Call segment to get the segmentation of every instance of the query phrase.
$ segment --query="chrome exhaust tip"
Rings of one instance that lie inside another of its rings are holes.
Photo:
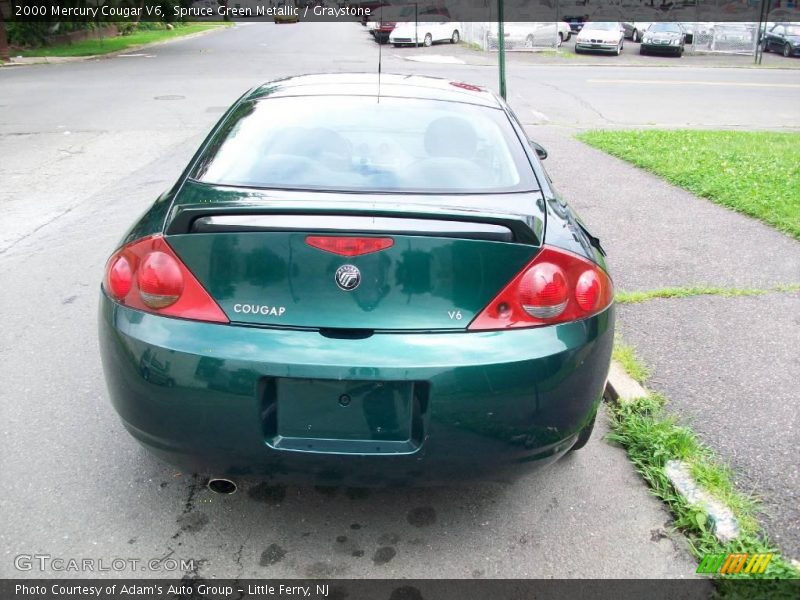
[[[207,485],[209,490],[217,494],[226,495],[232,495],[237,491],[238,487],[234,481],[223,478],[210,478]]]

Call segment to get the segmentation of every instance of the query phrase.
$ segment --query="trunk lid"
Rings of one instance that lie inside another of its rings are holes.
[[[393,199],[335,198],[321,194],[264,195],[254,192],[225,197],[211,203],[187,202],[175,203],[167,229],[167,241],[234,324],[311,328],[330,331],[331,335],[358,335],[361,331],[463,329],[539,251],[542,225],[540,218],[530,216],[536,209],[536,194],[516,194],[513,203],[520,207],[524,195],[529,215],[477,206],[475,198],[461,198],[458,206],[440,202],[435,207],[427,197],[422,203],[406,196]],[[366,254],[345,257],[308,244],[310,236],[389,238],[392,246]],[[346,288],[359,278],[354,289]]]

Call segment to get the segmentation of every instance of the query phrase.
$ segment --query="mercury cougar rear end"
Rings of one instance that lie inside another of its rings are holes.
[[[545,464],[588,442],[609,366],[614,326],[613,289],[600,245],[552,188],[535,150],[508,106],[491,93],[470,84],[420,77],[383,76],[380,85],[370,74],[291,77],[253,89],[234,104],[209,135],[177,183],[134,225],[108,260],[101,296],[100,341],[111,400],[127,430],[150,451],[183,468],[216,476],[254,474],[312,483],[363,485],[416,484],[522,472],[525,465]]]

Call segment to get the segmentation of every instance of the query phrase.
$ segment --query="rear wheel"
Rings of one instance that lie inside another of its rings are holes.
[[[632,35],[632,41],[635,42],[640,42],[641,40],[638,30],[634,29]]]
[[[647,53],[646,49],[644,46],[640,46],[640,52],[639,50],[640,55],[646,55]]]
[[[791,45],[788,43],[786,43],[783,49],[783,56],[787,58],[791,56]]]
[[[526,38],[525,43],[525,47],[526,49],[530,49],[534,47],[534,40],[533,36],[529,34]]]
[[[423,44],[426,47],[431,47],[433,42],[432,35],[429,33],[425,35],[424,39]]]
[[[767,53],[771,51],[770,50],[768,43],[766,39],[763,39],[761,43],[761,48],[763,53]]]
[[[573,446],[571,447],[570,452],[578,450],[584,447],[588,442],[592,434],[596,419],[596,412],[591,420],[579,433],[577,440]]]
[[[558,35],[558,40],[557,47],[561,47],[564,41],[564,34],[561,32],[559,32]]]
[[[455,44],[459,43],[460,39],[460,35],[458,30],[454,30],[451,37],[450,42],[450,43]]]

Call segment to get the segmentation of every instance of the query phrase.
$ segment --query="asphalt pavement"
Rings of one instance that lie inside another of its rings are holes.
[[[205,577],[341,576],[354,577],[692,577],[696,565],[681,537],[669,531],[669,515],[648,492],[621,451],[603,440],[604,418],[586,450],[516,481],[426,490],[369,490],[286,488],[248,480],[234,497],[217,497],[202,487],[200,478],[177,471],[146,455],[120,426],[106,398],[95,334],[98,289],[104,261],[129,224],[175,179],[207,130],[231,102],[253,85],[288,74],[328,71],[373,71],[378,49],[358,25],[301,24],[297,26],[245,25],[119,57],[77,63],[1,69],[0,75],[0,198],[5,214],[0,239],[0,309],[5,317],[0,339],[4,386],[0,394],[3,442],[0,464],[7,486],[0,500],[0,538],[4,547],[0,576],[20,576],[12,561],[19,554],[45,553],[59,557],[169,557],[198,560],[192,573]],[[548,167],[567,197],[600,232],[613,257],[621,287],[643,289],[682,280],[670,254],[654,258],[662,271],[655,277],[635,243],[655,244],[633,230],[659,222],[654,238],[670,240],[694,266],[697,240],[682,233],[690,214],[707,219],[706,204],[570,139],[575,129],[599,126],[642,126],[656,114],[663,124],[800,128],[793,74],[782,70],[686,69],[665,94],[652,84],[596,84],[592,78],[657,80],[648,68],[524,67],[509,76],[510,101],[532,132],[552,149]],[[491,67],[417,62],[386,53],[384,70],[446,76],[493,86],[497,75]],[[628,200],[661,194],[662,202],[682,201],[674,228],[643,209],[635,226],[620,213],[627,204],[613,192],[621,182],[612,175],[646,184],[625,187]],[[709,262],[720,261],[729,282],[740,282],[731,257],[748,262],[753,221],[734,215],[730,252],[722,260],[720,243],[710,241]],[[755,241],[772,245],[783,261],[767,260],[756,271],[759,282],[785,282],[797,244],[764,227]],[[765,89],[771,93],[769,111],[755,113]],[[623,333],[636,316],[624,313]],[[716,77],[720,87],[695,84]],[[754,380],[762,376],[761,366],[750,370]],[[739,85],[756,80],[767,88]],[[714,216],[733,214],[714,206]]]

